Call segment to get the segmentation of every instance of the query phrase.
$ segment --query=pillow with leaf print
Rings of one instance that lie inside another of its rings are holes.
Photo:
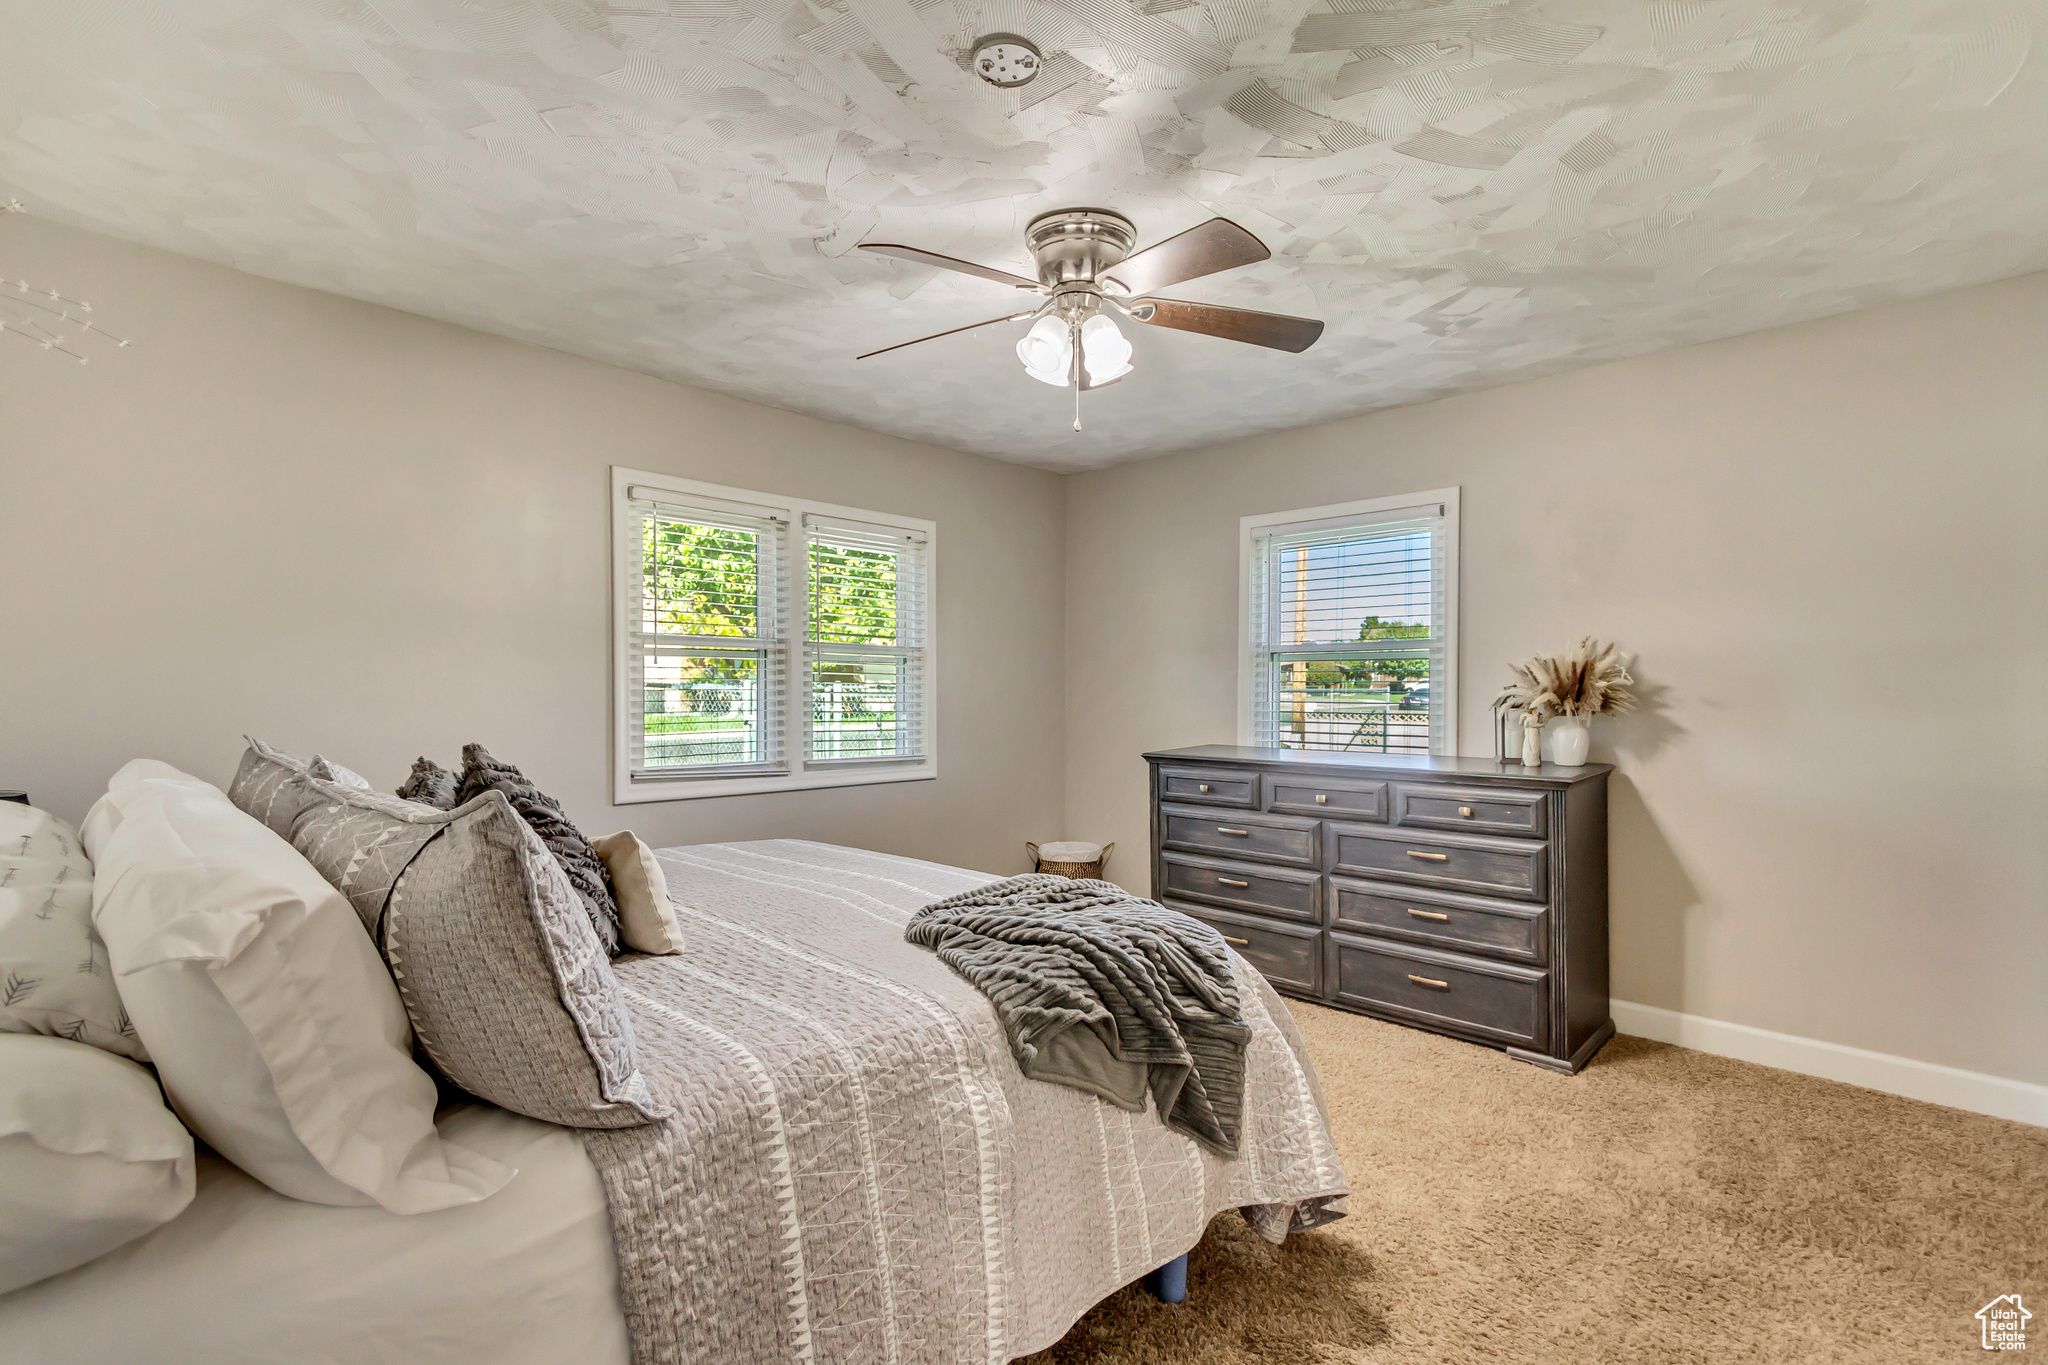
[[[46,811],[6,801],[0,804],[0,1032],[43,1034],[89,1044],[140,1062],[150,1060],[124,1009],[109,966],[107,950],[92,922],[93,871],[74,828]]]

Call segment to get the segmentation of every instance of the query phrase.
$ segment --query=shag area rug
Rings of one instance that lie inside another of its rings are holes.
[[[1618,1037],[1575,1079],[1546,1072],[1485,1049],[1308,1004],[1291,1003],[1321,1075],[1353,1195],[1349,1219],[1271,1248],[1229,1213],[1217,1219],[1191,1257],[1189,1302],[1168,1308],[1134,1287],[1101,1304],[1031,1365],[1292,1365],[1308,1362],[1882,1362],[1889,1364],[1983,1360],[1977,1310],[2015,1292],[2034,1314],[2027,1356],[2048,1352],[2048,1131],[1630,1037]]]

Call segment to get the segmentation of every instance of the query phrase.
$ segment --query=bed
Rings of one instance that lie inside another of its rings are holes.
[[[514,1181],[486,1201],[408,1218],[376,1208],[340,1208],[280,1196],[216,1155],[201,1153],[195,1200],[174,1221],[88,1264],[0,1297],[0,1337],[8,1359],[49,1362],[155,1362],[159,1365],[357,1365],[362,1362],[469,1361],[506,1365],[626,1365],[630,1358],[603,1190],[587,1156],[571,1131],[480,1104],[445,1110],[436,1124],[447,1137],[520,1170]]]
[[[1286,1008],[1254,970],[1234,959],[1245,1019],[1252,1028],[1241,1156],[1225,1161],[1156,1121],[1019,1074],[989,1004],[902,931],[915,909],[994,877],[903,858],[795,840],[666,848],[658,853],[687,943],[681,955],[616,960],[650,1088],[676,1115],[662,1125],[574,1132],[476,1105],[443,1113],[445,1134],[521,1170],[506,1189],[476,1205],[409,1217],[292,1202],[212,1160],[192,1207],[156,1232],[92,1263],[0,1299],[0,1339],[23,1358],[75,1361],[635,1361],[1002,1362],[1052,1344],[1089,1306],[1190,1250],[1214,1215],[1234,1208],[1271,1241],[1342,1215],[1346,1190],[1314,1074]]]

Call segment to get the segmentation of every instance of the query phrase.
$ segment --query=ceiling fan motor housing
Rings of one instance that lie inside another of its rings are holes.
[[[1102,209],[1068,209],[1046,213],[1032,220],[1026,229],[1026,243],[1037,262],[1039,282],[1049,288],[1068,283],[1093,282],[1128,256],[1136,243],[1136,230],[1129,218]]]

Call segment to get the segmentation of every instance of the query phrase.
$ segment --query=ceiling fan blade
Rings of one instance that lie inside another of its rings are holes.
[[[1226,270],[1267,260],[1271,252],[1254,236],[1233,222],[1219,216],[1135,254],[1106,273],[1103,280],[1118,285],[1130,294],[1141,294]]]
[[[924,265],[942,268],[979,277],[1018,288],[1038,292],[1043,288],[1038,282],[1015,274],[899,244],[873,243],[861,243],[861,249]]]
[[[1162,326],[1295,353],[1306,350],[1321,336],[1325,325],[1322,321],[1207,304],[1152,298],[1133,300],[1131,317],[1152,326]],[[1144,305],[1150,305],[1153,311],[1149,317],[1139,317]]]
[[[865,359],[916,344],[999,323],[1020,320],[1034,316],[1037,310],[1033,309],[980,322],[923,337],[860,355],[855,359]]]

